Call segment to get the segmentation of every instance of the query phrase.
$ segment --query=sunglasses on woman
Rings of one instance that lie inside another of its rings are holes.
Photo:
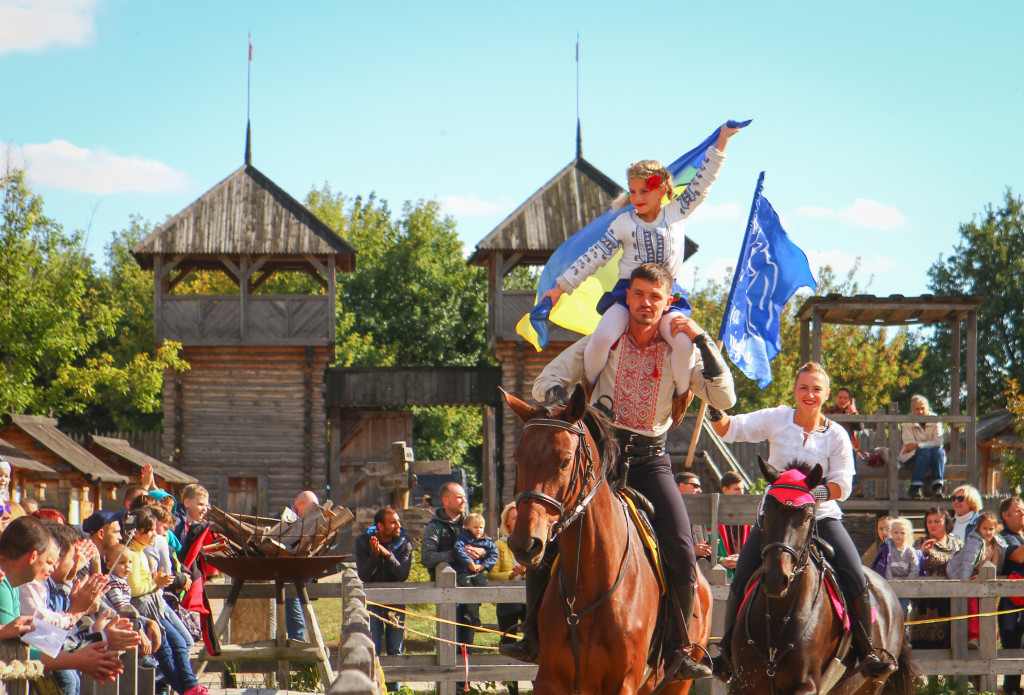
[[[954,495],[949,498],[953,501],[958,502],[964,502],[967,496],[963,495]]]

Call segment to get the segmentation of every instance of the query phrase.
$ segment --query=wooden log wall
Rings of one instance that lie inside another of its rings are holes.
[[[326,452],[327,428],[324,398],[324,371],[333,354],[330,347],[257,346],[249,347],[185,347],[182,356],[192,367],[185,373],[165,372],[162,459],[195,477],[210,491],[211,502],[230,512],[228,501],[228,485],[231,478],[255,478],[258,486],[260,515],[276,514],[303,489],[310,489],[323,498],[326,487]]]

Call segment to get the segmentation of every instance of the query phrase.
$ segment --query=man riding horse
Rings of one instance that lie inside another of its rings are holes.
[[[693,660],[684,648],[690,646],[686,630],[693,612],[697,569],[688,515],[673,478],[670,459],[665,450],[666,433],[681,419],[689,393],[677,394],[670,364],[671,348],[659,335],[658,322],[671,300],[672,277],[664,267],[654,264],[643,264],[632,273],[627,299],[630,316],[629,326],[611,350],[608,361],[595,384],[585,386],[592,390],[589,402],[613,415],[616,435],[620,444],[619,465],[627,467],[626,483],[650,501],[655,511],[653,522],[670,591],[679,612],[678,620],[668,620],[665,646],[668,654],[677,654],[678,665],[673,680],[686,680],[711,676],[710,668]],[[673,324],[674,332],[684,331],[699,349],[694,359],[689,390],[719,409],[731,408],[735,403],[734,383],[730,372],[711,338],[692,320],[679,314]],[[548,364],[534,383],[534,399],[552,404],[566,401],[569,389],[585,380],[583,354],[590,337],[582,338]],[[527,609],[523,641],[500,646],[501,654],[536,663],[538,653],[537,612],[550,575],[550,565],[544,562],[540,569],[526,571]]]

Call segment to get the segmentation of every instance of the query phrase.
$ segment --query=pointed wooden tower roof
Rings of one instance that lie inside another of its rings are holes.
[[[153,232],[133,248],[133,255],[144,268],[152,268],[154,256],[225,256],[236,257],[242,255],[281,257],[334,257],[339,271],[355,270],[355,249],[304,206],[253,166],[247,162]]]

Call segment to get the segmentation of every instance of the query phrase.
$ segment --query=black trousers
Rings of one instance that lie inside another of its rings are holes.
[[[638,491],[652,503],[655,513],[652,523],[658,540],[664,568],[668,581],[685,582],[692,586],[697,580],[697,567],[688,515],[672,473],[670,457],[666,454],[653,457],[645,457],[631,460],[627,480],[628,486]]]
[[[860,555],[840,519],[827,518],[817,520],[818,535],[832,546],[834,553],[833,565],[841,588],[848,597],[860,596],[867,584],[864,574]],[[741,549],[730,588],[734,595],[742,598],[748,581],[761,565],[761,532],[758,526],[754,525]]]

